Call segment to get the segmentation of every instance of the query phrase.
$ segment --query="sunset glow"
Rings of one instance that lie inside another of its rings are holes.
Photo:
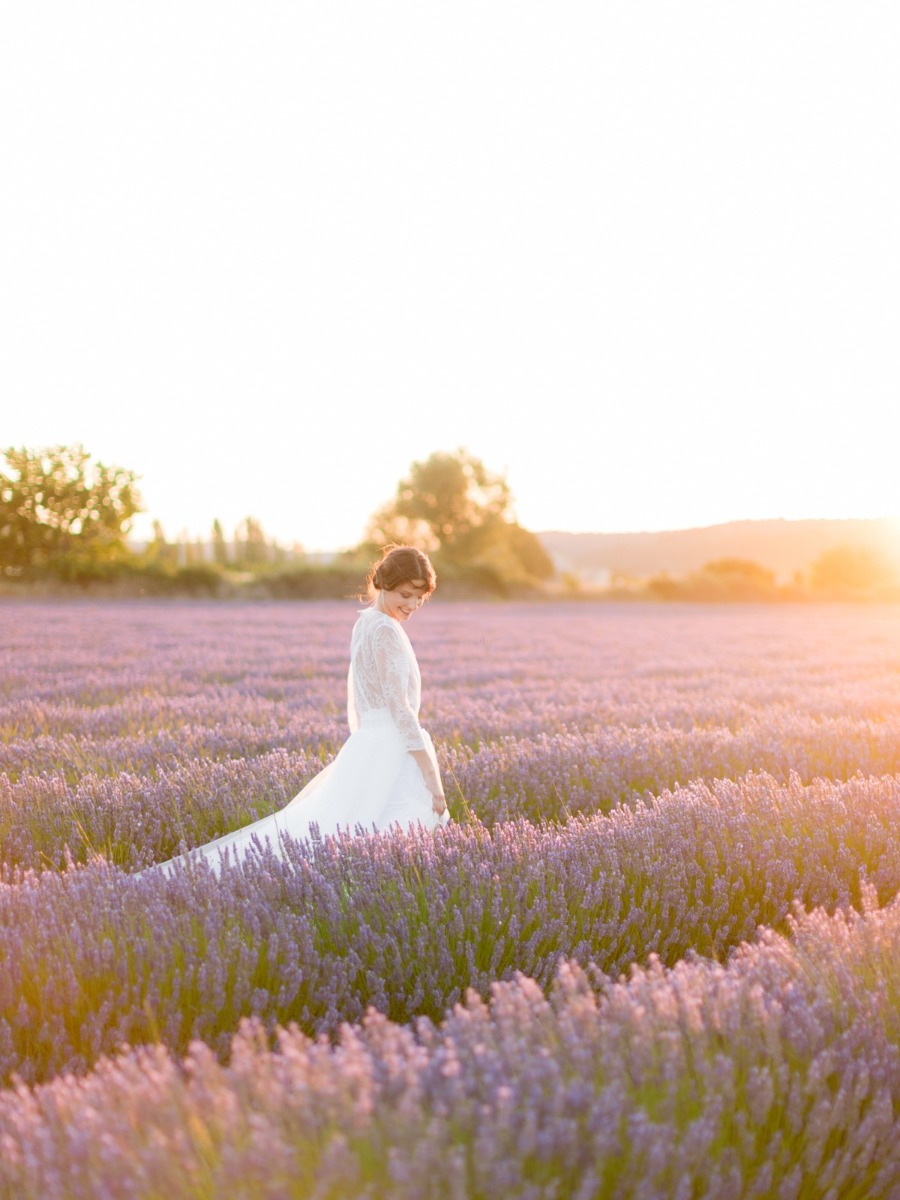
[[[134,527],[143,536],[157,517],[170,534],[206,535],[215,516],[229,529],[253,514],[270,535],[314,549],[350,545],[414,460],[464,445],[494,470],[506,470],[522,522],[532,529],[617,530],[676,528],[763,517],[872,517],[900,513],[896,461],[899,368],[896,213],[900,207],[896,6],[683,5],[454,5],[453,11],[392,5],[296,6],[289,10],[164,2],[136,9],[93,0],[83,5],[15,6],[3,19],[0,65],[9,97],[3,129],[7,180],[0,201],[4,267],[1,446],[81,442],[97,456],[138,471],[148,511]]]

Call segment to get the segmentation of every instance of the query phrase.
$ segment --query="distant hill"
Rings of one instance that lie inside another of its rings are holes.
[[[601,580],[615,574],[643,578],[665,570],[675,576],[697,570],[708,562],[723,558],[746,558],[774,571],[779,581],[789,581],[795,572],[804,570],[826,550],[843,545],[863,546],[876,551],[892,562],[900,563],[900,518],[885,518],[866,520],[749,520],[684,530],[626,533],[574,533],[559,531],[540,532],[536,534],[560,571],[571,571],[586,579]]]

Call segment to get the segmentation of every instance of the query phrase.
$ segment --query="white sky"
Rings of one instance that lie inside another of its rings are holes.
[[[138,471],[149,512],[171,535],[255,515],[271,535],[318,549],[352,544],[414,459],[463,446],[509,477],[521,521],[532,529],[619,530],[685,527],[747,517],[875,516],[900,513],[900,232],[900,5],[889,3],[629,0],[470,2],[151,0],[31,0],[2,6],[0,24],[0,446],[82,441],[94,455]]]

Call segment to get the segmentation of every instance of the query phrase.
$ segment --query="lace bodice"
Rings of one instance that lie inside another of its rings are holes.
[[[368,712],[387,710],[400,733],[407,750],[425,749],[426,744],[418,718],[421,695],[421,679],[416,657],[408,637],[399,622],[376,609],[370,608],[361,612],[352,633],[348,682],[348,718],[351,732],[355,731]]]

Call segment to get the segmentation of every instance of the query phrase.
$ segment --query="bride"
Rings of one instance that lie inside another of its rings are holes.
[[[351,635],[348,683],[348,718],[351,734],[335,758],[281,810],[148,870],[169,870],[174,863],[204,858],[217,868],[224,854],[241,859],[257,838],[263,844],[268,837],[275,855],[283,856],[283,837],[307,838],[314,823],[322,836],[359,827],[367,831],[420,824],[432,830],[450,820],[432,740],[418,720],[422,684],[417,661],[404,626],[435,588],[437,578],[427,555],[411,546],[388,546],[369,574],[367,588],[371,604],[361,611]]]

